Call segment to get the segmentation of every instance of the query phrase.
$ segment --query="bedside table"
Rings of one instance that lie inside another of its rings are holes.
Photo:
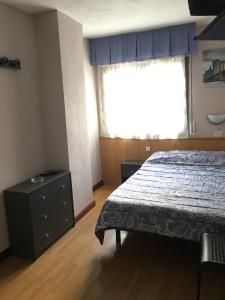
[[[121,180],[122,184],[124,182],[138,170],[140,169],[142,165],[145,161],[143,160],[128,160],[130,161],[125,161],[121,163]]]

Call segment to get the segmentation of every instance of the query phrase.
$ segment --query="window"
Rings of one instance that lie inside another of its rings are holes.
[[[137,138],[147,139],[152,138],[158,138],[162,139],[169,138],[182,138],[187,137],[187,112],[185,66],[185,57],[174,57],[145,61],[103,66],[98,67],[99,98],[100,114],[101,136],[106,137]]]

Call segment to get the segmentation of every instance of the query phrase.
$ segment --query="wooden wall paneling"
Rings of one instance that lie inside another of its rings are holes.
[[[111,139],[110,144],[108,148],[108,159],[106,167],[107,169],[108,178],[107,182],[110,183],[114,184],[114,181],[116,177],[116,167],[118,163],[117,156],[117,148],[118,150],[117,144],[117,140],[113,139]]]
[[[112,179],[116,176],[113,174],[112,167],[112,166],[116,164],[116,159],[114,145],[115,147],[116,141],[113,139],[101,139],[101,153],[102,165],[103,181],[107,184],[108,184],[114,180]]]
[[[186,140],[166,140],[167,147],[166,150],[168,151],[172,149],[177,150],[175,149],[183,150],[188,149],[188,144]]]
[[[117,139],[116,146],[116,150],[115,148],[116,154],[115,152],[116,158],[116,164],[112,167],[114,167],[115,177],[113,181],[112,182],[113,185],[119,185],[121,182],[121,171],[120,166],[123,161],[127,160],[128,154],[127,150],[128,144],[126,139]]]
[[[101,154],[102,164],[103,180],[105,184],[112,185],[119,185],[120,183],[120,165],[122,161],[127,160],[127,140],[121,139],[106,139],[101,138]]]
[[[152,146],[150,141],[148,140],[140,140],[138,144],[138,159],[142,160],[146,160],[151,154],[151,152],[147,152],[146,151],[146,147],[151,147],[151,151],[152,151]]]
[[[109,185],[120,185],[120,165],[122,161],[129,160],[144,160],[148,158],[151,154],[157,151],[182,150],[210,150],[225,151],[225,139],[223,138],[219,139],[215,138],[205,139],[207,138],[185,139],[163,140],[139,140],[133,139],[129,140],[125,139],[119,139],[101,138],[100,142],[101,146],[102,161],[103,177],[104,182]],[[145,151],[146,146],[151,146],[151,153]]]
[[[139,140],[133,139],[129,139],[131,140],[127,140],[127,160],[136,160],[139,155]]]
[[[209,150],[219,150],[221,151],[225,150],[225,139],[221,139],[219,140],[215,139],[214,141],[213,139],[209,141],[207,140],[203,140],[204,146],[204,148],[209,148]]]
[[[117,177],[118,159],[118,141],[114,139],[112,139],[110,145],[110,146],[108,149],[108,157],[109,159],[107,163],[108,178],[108,183],[113,185],[116,183],[115,181]],[[111,163],[108,164],[108,162],[109,162]]]
[[[106,180],[107,174],[106,176],[106,171],[107,153],[106,148],[107,150],[107,140],[105,139],[100,138],[100,153],[101,157],[102,173],[102,177],[103,181]]]

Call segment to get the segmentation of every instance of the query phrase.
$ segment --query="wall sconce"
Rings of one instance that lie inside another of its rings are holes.
[[[19,59],[17,59],[11,60],[6,57],[2,57],[1,59],[0,57],[0,67],[10,68],[18,70],[22,69],[21,68],[21,63]]]
[[[208,117],[208,121],[211,123],[215,125],[219,125],[223,123],[224,123],[225,119],[225,114],[210,114],[206,117]]]

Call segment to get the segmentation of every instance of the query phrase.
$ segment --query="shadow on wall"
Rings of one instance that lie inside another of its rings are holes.
[[[168,299],[166,300],[194,299],[196,288],[197,275],[199,256],[199,245],[195,243],[161,237],[143,233],[128,233],[121,247],[116,249],[111,257],[96,259],[92,262],[91,272],[85,283],[85,289],[80,300],[120,300],[130,299],[145,300],[150,300]],[[105,253],[109,254],[109,249],[104,247]],[[186,294],[184,299],[184,290]]]

